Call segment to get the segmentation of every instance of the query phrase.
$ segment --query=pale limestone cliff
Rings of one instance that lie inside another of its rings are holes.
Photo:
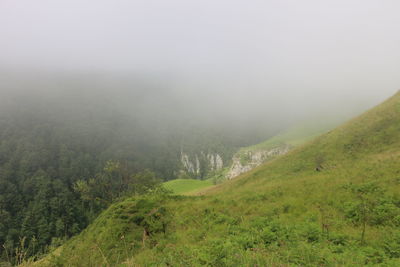
[[[238,153],[234,156],[232,161],[232,165],[226,176],[228,179],[232,179],[238,176],[243,173],[247,172],[251,170],[265,162],[272,159],[277,156],[285,154],[292,148],[288,145],[282,145],[277,147],[265,150],[251,151],[246,151]]]
[[[207,171],[216,171],[221,169],[224,167],[224,163],[222,157],[217,153],[205,153],[202,151],[198,154],[195,155],[191,157],[186,153],[182,151],[181,154],[181,162],[185,171],[191,174],[198,175],[200,174],[202,169],[207,168]],[[203,164],[200,163],[203,162]]]

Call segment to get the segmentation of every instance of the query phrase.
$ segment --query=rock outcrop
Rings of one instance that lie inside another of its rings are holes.
[[[232,165],[227,175],[227,179],[232,179],[238,176],[243,173],[247,172],[264,163],[280,155],[286,154],[292,147],[285,144],[280,146],[265,150],[246,151],[240,152],[235,155],[232,160]]]
[[[222,158],[220,154],[216,153],[205,153],[202,151],[198,154],[190,155],[182,151],[181,154],[181,162],[185,171],[190,174],[194,175],[197,177],[203,173],[207,173],[212,171],[216,171],[221,169],[225,166]]]
[[[195,157],[194,161],[191,160],[188,154],[182,152],[181,155],[181,162],[186,172],[197,175],[200,174],[200,164],[197,154]]]
[[[207,157],[209,166],[211,171],[219,170],[223,168],[223,162],[222,157],[218,154],[208,154]]]

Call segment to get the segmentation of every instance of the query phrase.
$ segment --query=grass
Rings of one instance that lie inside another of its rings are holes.
[[[285,131],[265,141],[255,145],[247,147],[242,149],[242,151],[253,151],[270,149],[283,144],[290,145],[294,147],[305,143],[320,135],[329,131],[342,122],[342,119],[325,118],[323,119],[315,119],[304,122]]]
[[[400,266],[400,93],[384,103],[359,117],[300,146],[285,155],[267,163],[235,179],[213,187],[208,187],[198,196],[172,196],[161,194],[129,199],[113,205],[82,233],[71,240],[58,250],[59,255],[49,255],[38,266],[109,266]],[[143,238],[144,228],[149,230],[149,237]]]
[[[205,188],[213,185],[212,181],[210,179],[208,180],[183,179],[182,179],[176,179],[163,183],[163,185],[166,189],[170,190],[175,194],[185,194]]]

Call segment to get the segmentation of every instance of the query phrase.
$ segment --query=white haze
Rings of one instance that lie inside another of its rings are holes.
[[[400,89],[400,2],[395,0],[259,0],[204,0],[200,1],[186,0],[108,0],[0,0],[0,89],[5,95],[14,90],[37,90],[41,84],[64,91],[87,87],[107,95],[117,101],[127,102],[144,88],[137,84],[151,84],[151,90],[145,90],[146,102],[157,112],[169,112],[196,118],[213,119],[246,126],[248,122],[270,124],[300,120],[314,114],[355,114],[378,103]],[[165,99],[171,102],[163,109],[162,105]],[[86,83],[79,84],[83,76]]]

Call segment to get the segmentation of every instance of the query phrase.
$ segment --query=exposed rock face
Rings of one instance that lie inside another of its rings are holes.
[[[279,155],[285,154],[291,149],[291,145],[283,145],[281,146],[266,150],[254,151],[249,151],[241,153],[236,154],[233,158],[233,162],[231,167],[227,175],[227,179],[233,179],[241,174],[249,171],[267,161]]]
[[[196,155],[194,160],[193,161],[191,160],[190,159],[188,154],[182,152],[181,155],[181,161],[185,170],[189,173],[195,174],[199,174],[200,172],[200,162],[197,155]]]
[[[190,156],[186,153],[182,151],[181,154],[181,162],[186,172],[198,176],[202,173],[202,169],[206,171],[204,172],[220,170],[224,167],[224,163],[222,158],[219,154],[215,153],[207,153],[207,154],[202,151],[200,153],[193,156]]]
[[[207,157],[209,166],[210,166],[211,171],[218,170],[223,168],[223,161],[220,155],[218,154],[208,154]]]
[[[232,159],[232,164],[226,176],[227,179],[232,179],[243,173],[247,172],[264,163],[280,155],[286,154],[292,147],[291,145],[284,144],[270,149],[240,152],[235,154]],[[183,167],[183,171],[197,178],[202,178],[211,172],[220,170],[226,167],[221,155],[217,153],[206,153],[202,151],[193,155],[185,152],[181,150],[181,162]]]

